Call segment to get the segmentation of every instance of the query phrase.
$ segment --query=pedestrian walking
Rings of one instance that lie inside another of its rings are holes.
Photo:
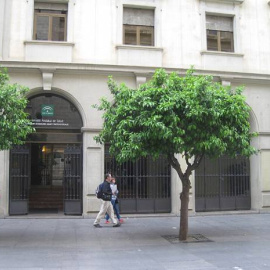
[[[113,206],[114,212],[118,220],[118,222],[123,223],[123,220],[120,215],[119,204],[118,198],[118,194],[119,192],[117,188],[116,180],[113,176],[111,179],[111,184],[110,184],[112,192],[112,198],[111,202]],[[105,218],[106,219],[105,223],[107,224],[111,223],[109,221],[109,219],[110,218],[107,212]]]
[[[103,183],[102,191],[103,195],[102,198],[102,202],[100,210],[94,222],[93,226],[97,228],[101,228],[100,222],[101,218],[103,218],[107,212],[112,220],[113,224],[114,224],[113,227],[118,227],[121,225],[114,217],[114,212],[112,204],[111,205],[112,191],[110,186],[111,180],[111,174],[106,174],[105,179]]]

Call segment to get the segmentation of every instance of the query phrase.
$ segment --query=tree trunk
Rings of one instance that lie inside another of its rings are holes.
[[[180,221],[179,238],[180,241],[184,241],[187,240],[188,234],[188,215],[189,195],[189,191],[191,187],[189,178],[192,172],[199,164],[203,155],[195,157],[195,160],[193,164],[190,164],[189,159],[188,161],[188,156],[185,157],[187,166],[185,173],[183,173],[180,165],[178,160],[174,157],[174,154],[170,154],[169,156],[168,154],[168,160],[171,165],[176,171],[182,183],[182,191],[180,195],[181,205]]]
[[[182,181],[183,185],[183,188],[181,194],[180,193],[181,207],[180,222],[179,239],[180,241],[184,241],[187,240],[188,232],[188,213],[189,195],[189,191],[190,187],[188,183],[189,183],[188,179],[187,181]]]

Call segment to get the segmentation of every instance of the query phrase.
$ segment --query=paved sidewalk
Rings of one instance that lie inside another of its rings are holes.
[[[18,219],[0,219],[0,269],[27,269],[36,270],[47,269],[56,270],[60,269],[75,270],[85,269],[94,270],[108,269],[129,270],[212,270],[220,269],[251,270],[270,269],[270,214],[247,214],[243,215],[193,216],[189,218],[190,234],[201,234],[214,242],[180,243],[173,244],[162,237],[166,235],[177,235],[179,227],[179,217],[142,217],[125,219],[125,223],[119,228],[112,228],[110,224],[99,229],[92,226],[94,219]]]

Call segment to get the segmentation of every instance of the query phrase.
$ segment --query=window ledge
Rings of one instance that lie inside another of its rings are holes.
[[[36,40],[32,40],[30,41],[24,41],[24,44],[28,44],[32,45],[30,44],[36,45],[40,44],[41,45],[54,45],[58,46],[56,45],[63,46],[74,46],[75,44],[70,42],[60,41],[46,41]]]
[[[244,54],[240,53],[227,52],[213,51],[201,51],[201,55],[216,55],[225,56],[240,57],[244,57]]]
[[[73,50],[75,44],[73,43],[68,42],[46,41],[42,41],[32,40],[30,41],[24,41],[25,51],[25,60],[27,61],[50,62],[59,62],[68,63],[72,62]]]
[[[235,4],[241,4],[245,1],[243,0],[204,0],[202,1],[209,2],[213,2],[220,3],[218,2],[222,3]]]
[[[117,57],[117,64],[121,65],[144,66],[151,66],[160,67],[162,66],[163,52],[163,48],[151,46],[144,46],[124,45],[116,45]]]
[[[244,54],[238,53],[229,52],[205,51],[201,51],[202,62],[204,66],[205,69],[224,71],[229,71],[242,72],[244,68]]]
[[[41,0],[35,0],[35,2],[43,2],[44,3],[45,2],[50,3],[54,3],[58,4],[67,3],[70,1],[68,0],[45,0],[47,1]]]
[[[162,53],[163,49],[164,48],[159,47],[151,46],[146,46],[130,45],[116,45],[116,49],[125,49],[130,50],[128,49],[137,50],[148,50],[161,51]]]

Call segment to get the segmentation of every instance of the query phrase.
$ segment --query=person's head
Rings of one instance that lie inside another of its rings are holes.
[[[113,177],[111,177],[111,183],[115,184],[116,183],[116,179]]]
[[[105,180],[109,182],[111,181],[111,174],[109,173],[108,172],[105,176]]]

